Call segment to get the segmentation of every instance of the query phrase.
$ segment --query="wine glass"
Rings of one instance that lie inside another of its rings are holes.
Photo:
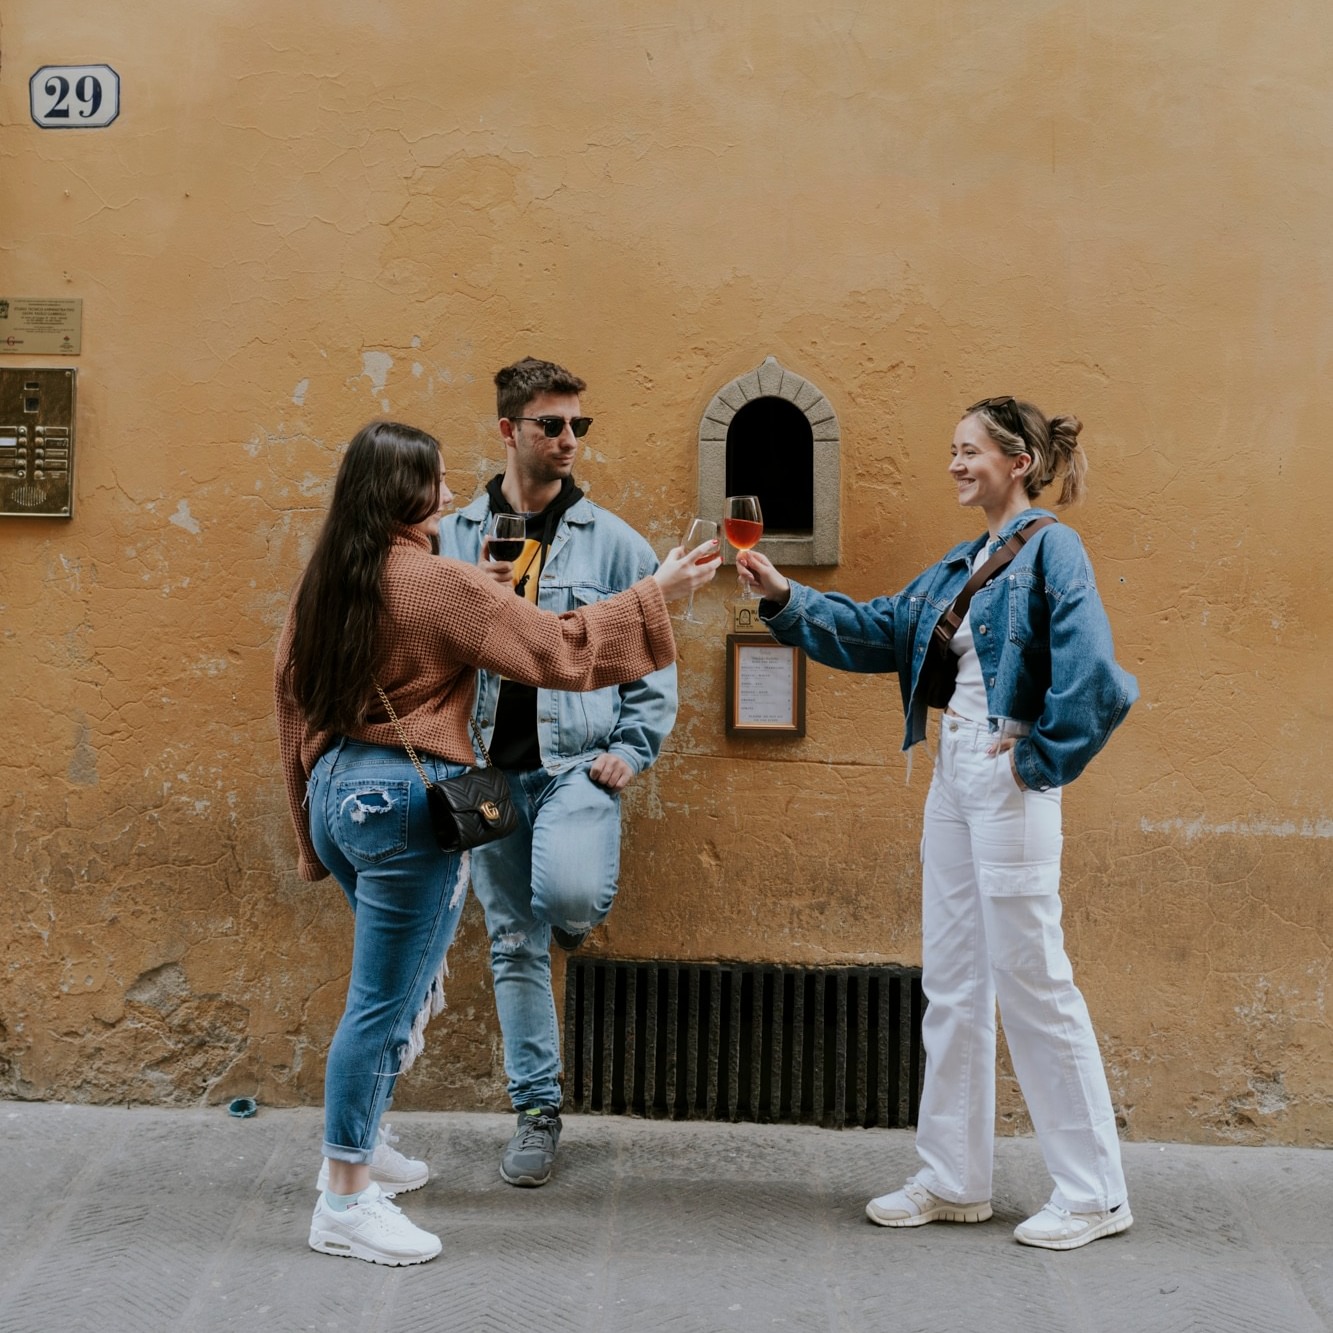
[[[488,532],[488,552],[490,560],[514,563],[521,556],[526,538],[526,515],[498,512],[492,518]]]
[[[738,551],[748,551],[757,544],[763,533],[763,519],[759,499],[753,495],[727,497],[725,501],[724,526],[727,541]],[[753,601],[758,599],[749,584],[742,583],[741,600]]]
[[[683,539],[683,548],[687,553],[705,542],[714,541],[718,538],[718,525],[714,521],[696,517],[691,522]],[[692,613],[694,594],[692,590],[682,619],[693,624],[700,624],[704,622]],[[695,563],[703,564],[714,558],[714,553],[709,553]]]

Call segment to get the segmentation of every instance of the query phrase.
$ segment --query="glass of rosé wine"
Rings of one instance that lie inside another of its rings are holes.
[[[763,533],[763,517],[758,497],[753,495],[729,496],[725,499],[724,528],[727,541],[738,551],[748,551],[758,543]],[[741,600],[758,601],[757,595],[748,584],[742,583]]]

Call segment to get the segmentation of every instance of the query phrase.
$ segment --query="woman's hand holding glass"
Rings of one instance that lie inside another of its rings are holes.
[[[729,542],[739,553],[751,550],[762,537],[764,524],[759,498],[754,495],[727,496],[724,503],[724,531]],[[754,600],[754,594],[749,584],[741,580],[742,600]]]
[[[687,550],[711,543],[717,544],[718,524],[710,519],[694,518],[690,524],[682,544]],[[692,591],[682,620],[695,624],[704,623],[693,612],[694,595]]]
[[[493,516],[482,546],[480,566],[484,572],[501,584],[513,586],[514,563],[521,555],[526,537],[526,517],[520,514],[500,513]]]
[[[790,583],[776,568],[767,556],[756,550],[740,551],[735,559],[739,579],[752,596],[756,589],[760,597],[784,605],[790,596]]]
[[[712,580],[721,564],[721,558],[717,538],[713,537],[688,550],[683,546],[674,547],[663,560],[653,577],[657,581],[665,599],[671,601],[689,595]]]

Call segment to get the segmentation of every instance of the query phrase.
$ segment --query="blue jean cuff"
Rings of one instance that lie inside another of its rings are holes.
[[[349,1148],[324,1142],[322,1146],[322,1155],[329,1159],[356,1165],[368,1164],[373,1158],[374,1148],[366,1149]]]

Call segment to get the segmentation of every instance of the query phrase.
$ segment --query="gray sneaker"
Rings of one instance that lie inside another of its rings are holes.
[[[523,1187],[540,1187],[550,1179],[562,1125],[557,1108],[532,1107],[518,1113],[516,1132],[507,1145],[502,1158],[500,1174],[507,1183]]]

